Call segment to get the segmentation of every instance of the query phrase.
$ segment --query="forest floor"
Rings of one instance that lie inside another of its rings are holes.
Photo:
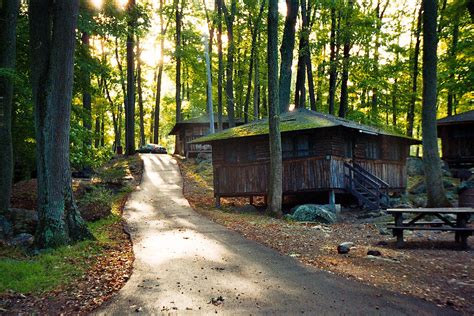
[[[116,159],[102,168],[97,177],[91,180],[73,179],[74,193],[80,208],[88,208],[87,216],[95,220],[87,223],[97,240],[93,241],[86,241],[70,246],[31,255],[20,249],[0,244],[0,314],[86,314],[98,307],[114,293],[121,289],[131,275],[134,258],[130,236],[125,232],[121,215],[126,201],[130,193],[140,182],[144,164],[138,156],[126,159],[122,158]],[[27,209],[36,209],[36,180],[18,182],[14,187],[11,207]],[[108,216],[103,216],[100,205],[109,206]]]
[[[362,211],[342,211],[339,222],[333,225],[326,225],[314,223],[301,223],[272,218],[264,215],[263,201],[256,199],[257,211],[247,210],[248,199],[231,198],[222,200],[222,208],[217,210],[214,206],[212,183],[212,168],[202,163],[198,165],[191,159],[178,159],[184,181],[184,194],[195,211],[218,223],[238,232],[247,238],[259,242],[284,254],[295,258],[301,262],[366,284],[404,294],[410,295],[433,302],[440,306],[450,306],[466,314],[474,314],[474,271],[472,267],[474,263],[474,251],[456,249],[453,234],[429,232],[406,234],[406,246],[399,250],[395,245],[395,239],[384,228],[390,217],[382,216],[375,221]],[[338,254],[337,247],[341,242],[353,242],[354,246],[347,255]],[[382,256],[367,256],[368,250],[378,250]],[[469,241],[473,247],[472,237]]]

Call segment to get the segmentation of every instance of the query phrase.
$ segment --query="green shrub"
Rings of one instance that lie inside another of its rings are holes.
[[[115,167],[103,169],[98,172],[96,177],[103,183],[116,184],[120,184],[127,173],[125,168],[121,166],[116,166],[118,167]]]
[[[101,187],[93,187],[90,191],[85,193],[78,202],[79,209],[82,216],[84,220],[89,221],[93,221],[107,217],[111,214],[112,205],[115,199],[113,192],[105,188]]]

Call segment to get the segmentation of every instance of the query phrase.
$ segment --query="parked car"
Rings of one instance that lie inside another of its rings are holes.
[[[167,154],[167,152],[166,148],[160,145],[154,144],[147,144],[137,149],[137,152],[142,153],[146,153],[163,154]]]

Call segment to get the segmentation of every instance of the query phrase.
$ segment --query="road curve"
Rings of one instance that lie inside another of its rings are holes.
[[[372,287],[303,265],[294,259],[283,255],[258,243],[246,239],[239,234],[213,222],[194,212],[182,193],[182,179],[175,159],[170,155],[142,155],[145,167],[142,182],[138,190],[133,193],[125,206],[124,215],[131,233],[135,258],[133,274],[125,286],[110,300],[93,313],[101,315],[140,313],[147,314],[225,314],[238,315],[279,314],[294,314],[307,313],[321,315],[453,315],[456,311],[441,308],[425,301]]]

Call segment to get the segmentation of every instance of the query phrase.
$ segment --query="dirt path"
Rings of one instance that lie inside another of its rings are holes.
[[[453,310],[440,308],[424,301],[371,287],[321,271],[303,266],[293,259],[278,253],[208,220],[194,212],[182,194],[182,179],[176,161],[168,155],[143,155],[145,167],[141,188],[132,195],[126,205],[124,214],[130,228],[136,257],[133,275],[122,290],[96,313],[101,314],[125,314],[138,311],[148,314],[164,313],[225,314],[294,314],[298,313],[327,314],[412,314],[423,315],[456,314]]]

